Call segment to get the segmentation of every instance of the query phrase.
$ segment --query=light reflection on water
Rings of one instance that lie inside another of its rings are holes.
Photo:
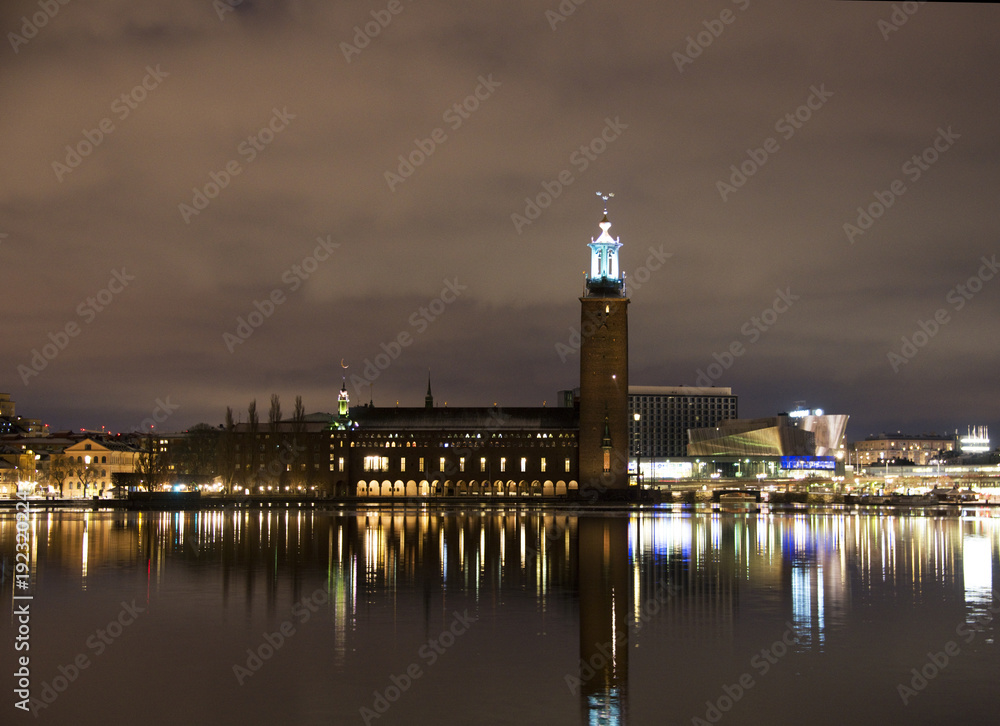
[[[372,724],[487,723],[605,724],[692,723],[740,691],[723,715],[735,722],[896,723],[953,722],[990,713],[1000,702],[987,683],[1000,662],[993,646],[994,571],[998,563],[998,521],[987,517],[931,517],[806,511],[744,514],[669,509],[594,512],[501,506],[343,510],[269,509],[131,513],[41,512],[32,520],[32,674],[35,694],[79,653],[88,654],[87,638],[133,599],[148,609],[82,676],[41,715],[57,723],[75,713],[75,723],[97,723],[109,707],[150,709],[149,723],[166,723],[199,708],[220,723],[365,723],[363,708],[374,709],[410,666],[420,673]],[[963,651],[910,707],[902,705],[896,687],[951,638]],[[295,633],[241,685],[233,671],[285,622]],[[442,653],[428,649],[464,612],[477,620]],[[0,514],[2,552],[14,552],[14,513]],[[316,591],[326,593],[315,617],[303,620],[302,601]],[[10,555],[4,560],[3,594],[12,596]]]

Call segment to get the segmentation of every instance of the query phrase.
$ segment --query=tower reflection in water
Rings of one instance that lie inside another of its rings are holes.
[[[578,568],[580,624],[580,687],[585,723],[615,726],[628,723],[628,681],[630,576],[628,540],[629,522],[628,517],[582,517],[579,521]]]

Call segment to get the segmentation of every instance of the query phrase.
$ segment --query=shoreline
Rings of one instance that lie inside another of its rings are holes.
[[[772,501],[740,503],[720,502],[709,497],[668,500],[651,497],[633,501],[621,500],[531,496],[499,497],[495,496],[431,497],[340,497],[336,498],[227,496],[193,497],[180,500],[169,498],[141,501],[125,499],[28,499],[32,511],[190,511],[256,509],[310,509],[318,511],[404,509],[526,508],[594,512],[605,510],[628,511],[717,512],[731,514],[760,514],[790,512],[823,511],[894,514],[919,512],[927,516],[964,516],[978,510],[992,510],[1000,506],[1000,502],[971,501],[967,502],[946,502],[908,501],[904,498],[868,497],[800,493],[790,496],[782,494],[780,498],[772,495]],[[0,499],[0,511],[13,511],[20,499]]]

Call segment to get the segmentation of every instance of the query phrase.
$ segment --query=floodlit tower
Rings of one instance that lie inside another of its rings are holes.
[[[349,404],[349,396],[346,387],[346,378],[342,382],[342,387],[338,395],[338,415],[341,420],[345,420],[348,418]]]
[[[628,468],[628,327],[625,279],[619,261],[620,240],[609,235],[610,224],[607,214],[607,201],[613,194],[599,194],[605,201],[604,215],[600,223],[601,235],[588,244],[591,251],[590,270],[587,274],[584,294],[581,298],[581,342],[579,463],[581,492],[625,490],[629,487]]]

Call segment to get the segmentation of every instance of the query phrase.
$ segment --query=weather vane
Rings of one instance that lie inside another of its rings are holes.
[[[604,202],[604,214],[607,215],[607,203],[609,199],[615,196],[613,192],[611,193],[603,193],[597,190],[596,195],[602,198]]]

